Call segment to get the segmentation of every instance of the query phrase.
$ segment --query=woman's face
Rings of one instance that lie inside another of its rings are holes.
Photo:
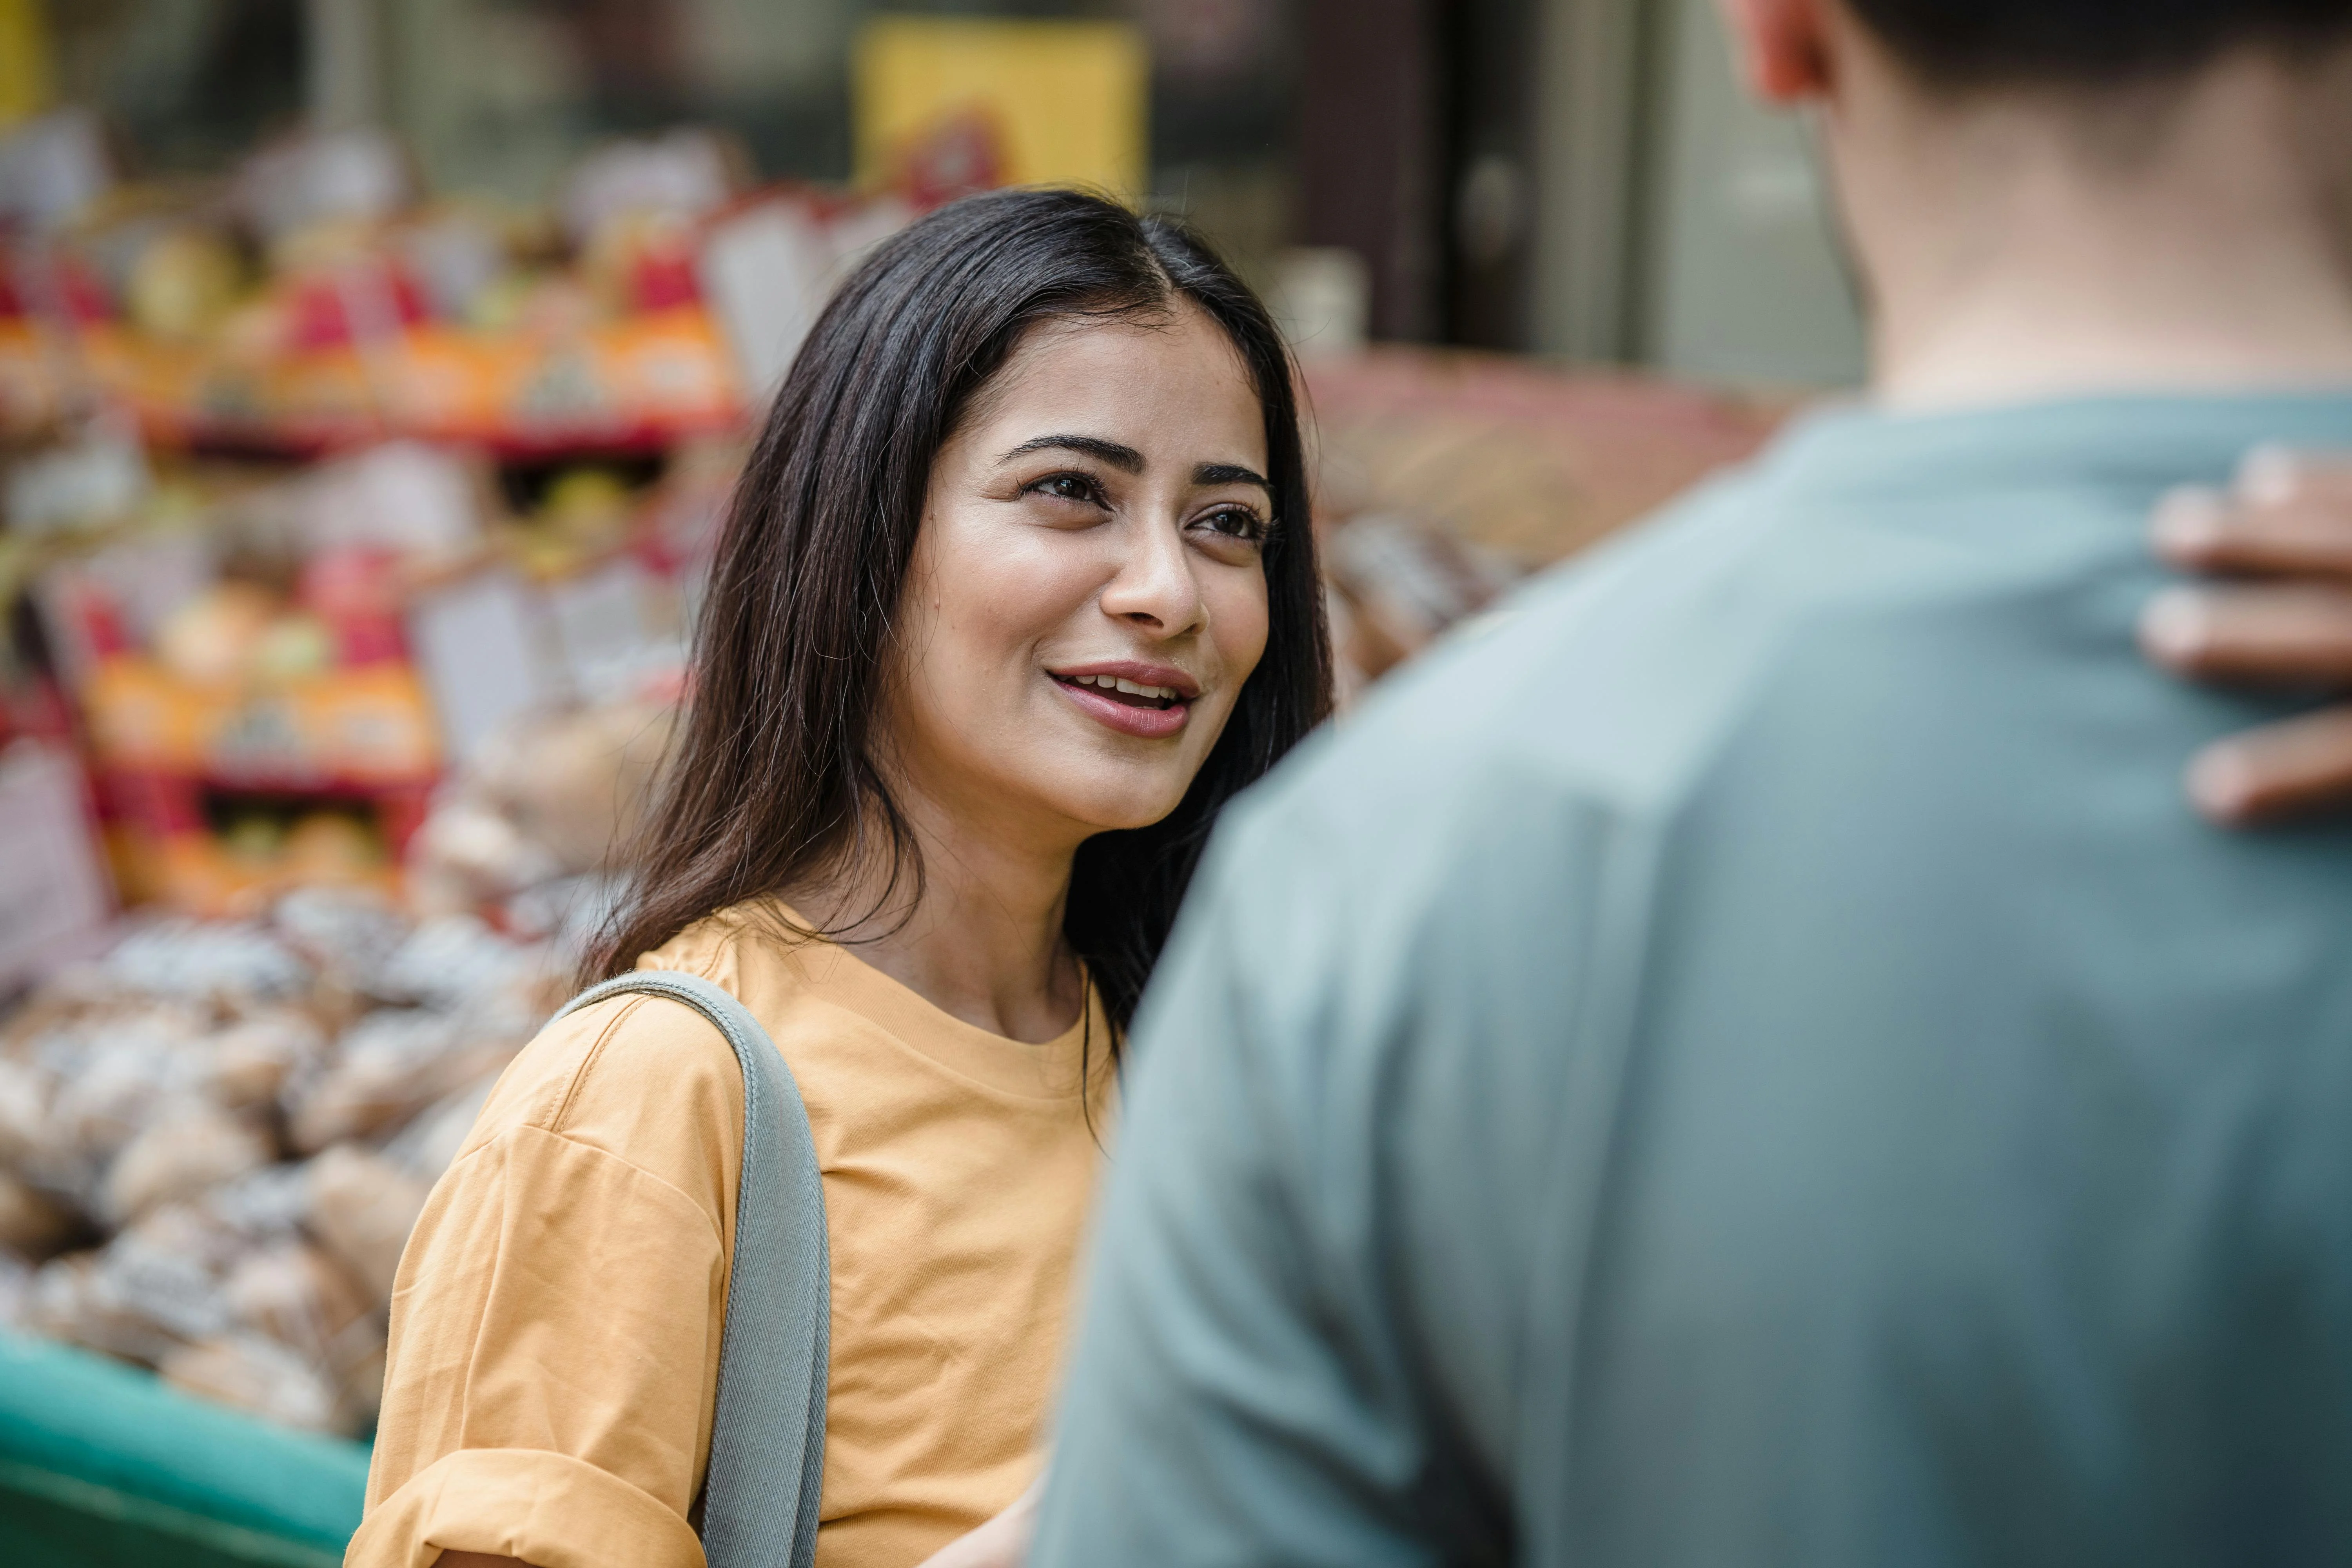
[[[1051,323],[1031,333],[982,393],[934,462],[902,615],[898,661],[884,727],[887,758],[898,779],[962,822],[1033,843],[1071,846],[1096,832],[1149,826],[1173,812],[1217,740],[1267,642],[1268,605],[1260,553],[1273,515],[1262,411],[1241,359],[1222,330],[1196,308],[1182,304],[1165,318],[1136,323]]]

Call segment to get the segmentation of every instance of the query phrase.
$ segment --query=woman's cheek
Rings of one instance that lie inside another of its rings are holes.
[[[1263,569],[1255,563],[1244,571],[1222,572],[1210,597],[1211,632],[1222,665],[1235,687],[1244,682],[1262,658],[1268,638],[1270,620],[1267,592]]]
[[[1101,543],[1087,534],[1040,528],[1024,531],[1005,548],[992,552],[977,563],[970,579],[972,595],[1011,636],[1027,637],[1058,629],[1096,599],[1113,570],[1104,563]]]

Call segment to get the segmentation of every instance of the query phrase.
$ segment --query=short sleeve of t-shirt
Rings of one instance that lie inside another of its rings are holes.
[[[470,1141],[436,1192],[404,1258],[394,1300],[395,1358],[371,1473],[369,1514],[348,1559],[361,1568],[428,1561],[433,1549],[513,1555],[544,1568],[584,1568],[620,1561],[692,1568],[702,1555],[687,1517],[700,1479],[721,1322],[742,1106],[740,1075],[726,1042],[697,1015],[676,1004],[639,997],[612,999],[546,1030],[502,1078]]]

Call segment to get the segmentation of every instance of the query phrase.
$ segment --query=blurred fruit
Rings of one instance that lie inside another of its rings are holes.
[[[397,552],[375,546],[347,546],[321,552],[304,563],[299,594],[305,607],[328,624],[336,663],[353,668],[401,660],[407,657]]]
[[[375,257],[333,268],[303,273],[291,279],[287,290],[290,345],[297,350],[311,350],[382,340],[425,320],[428,314],[422,291],[405,270],[388,259]]]
[[[600,535],[625,526],[632,506],[632,492],[625,481],[606,468],[581,468],[565,472],[550,485],[541,507],[541,521],[568,533]]]
[[[525,332],[546,337],[566,338],[583,331],[604,315],[593,290],[575,279],[559,274],[541,274],[528,280],[513,302],[512,326]]]
[[[234,821],[221,837],[224,848],[232,858],[257,865],[276,861],[283,852],[287,837],[283,826],[275,817],[256,814],[242,816]]]
[[[289,870],[297,881],[341,881],[367,875],[383,865],[386,858],[382,840],[373,830],[350,816],[338,812],[317,812],[300,818],[285,838],[282,852]]]
[[[582,270],[599,298],[616,312],[648,312],[696,302],[700,297],[697,268],[700,240],[695,225],[678,214],[643,210],[615,216],[596,234],[583,257]]]
[[[315,616],[299,614],[280,617],[271,623],[253,648],[252,672],[265,679],[282,681],[298,679],[330,669],[335,662],[336,647],[332,628]]]
[[[235,249],[223,236],[197,228],[178,228],[161,235],[141,251],[127,281],[126,295],[131,320],[143,331],[163,338],[186,340],[205,335],[229,314],[243,284],[243,269]]]
[[[168,670],[183,679],[198,684],[217,685],[241,679],[251,668],[260,644],[280,609],[276,597],[256,584],[233,582],[214,585],[165,618],[155,636],[155,652]]]

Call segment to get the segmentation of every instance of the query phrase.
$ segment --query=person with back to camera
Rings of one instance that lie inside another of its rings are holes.
[[[1489,628],[1424,658],[1226,816],[1142,1011],[1032,1568],[1522,1563],[1599,1568],[2352,1563],[2352,826],[2232,832],[2201,818],[2179,783],[2192,756],[2254,723],[2296,723],[2315,700],[2177,685],[2137,657],[2135,626],[2168,580],[2146,546],[2147,515],[2179,486],[2224,487],[2249,449],[2352,447],[2352,0],[1727,0],[1752,81],[1774,100],[1814,104],[1874,319],[1874,398],[1795,427],[1754,466],[1518,597]]]
[[[1289,362],[1255,298],[1182,228],[1076,192],[978,196],[922,219],[856,269],[824,311],[779,392],[734,499],[700,615],[687,718],[635,862],[633,891],[590,960],[591,979],[661,970],[718,984],[775,1043],[805,1104],[831,1253],[816,1564],[830,1568],[1011,1562],[1039,1458],[1073,1262],[1108,1119],[1120,1041],[1215,812],[1325,716],[1330,682]],[[509,1068],[407,1247],[395,1289],[384,1404],[352,1568],[528,1563],[541,1568],[690,1568],[700,1562],[723,1346],[761,1324],[728,1321],[732,1249],[764,1215],[737,1211],[751,1061],[689,1005],[638,994],[599,1000],[551,1024]],[[775,1435],[786,1412],[752,1411],[755,1434]]]

